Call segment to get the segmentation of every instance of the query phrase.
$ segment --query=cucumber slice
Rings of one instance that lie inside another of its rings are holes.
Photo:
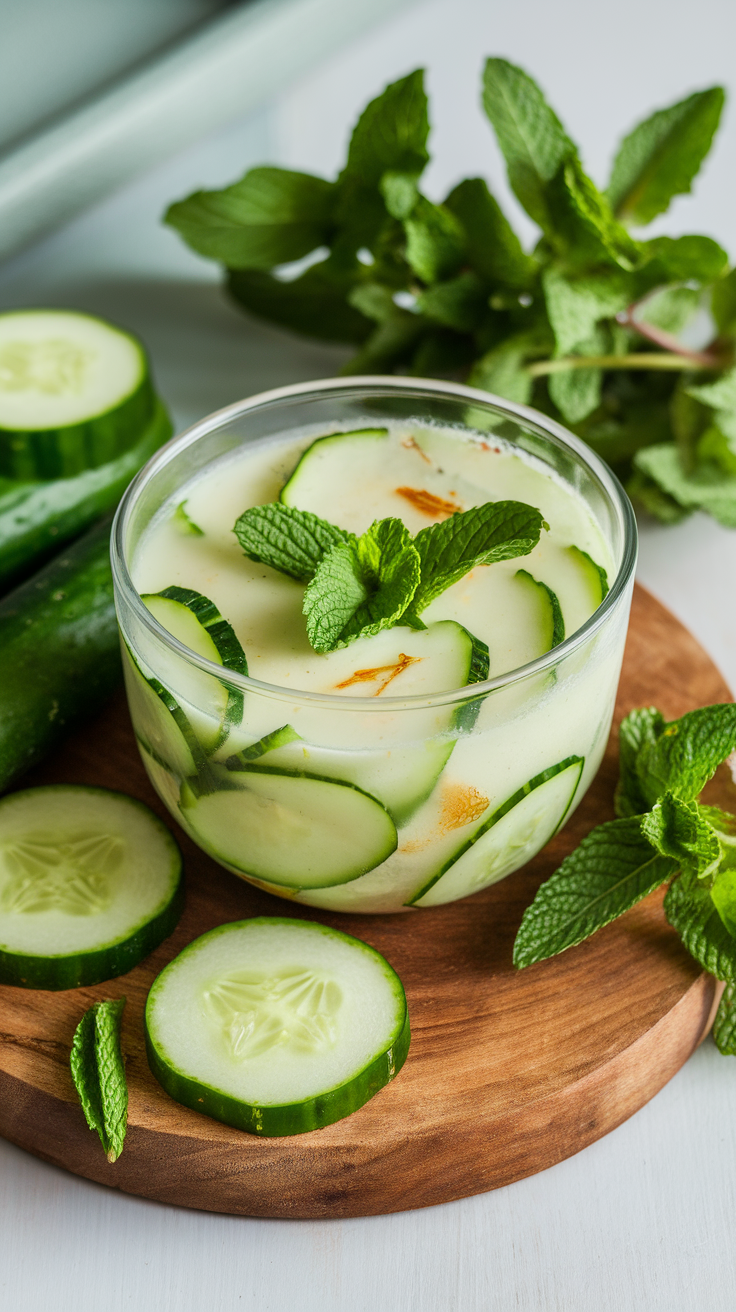
[[[356,471],[356,462],[367,463],[373,476],[381,458],[380,445],[388,440],[388,428],[375,428],[335,434],[316,439],[306,450],[282,489],[280,499],[283,504],[312,511],[333,522],[334,518],[334,503],[331,507],[332,514],[322,513],[331,498],[331,487],[324,481],[335,479],[352,484]],[[318,503],[322,509],[314,510],[314,503]]]
[[[565,626],[561,608],[556,594],[545,582],[535,579],[526,569],[518,569],[515,576],[522,586],[535,589],[535,597],[538,608],[538,624],[539,650],[537,655],[541,656],[562,642],[565,637]]]
[[[124,795],[99,788],[59,785],[17,792],[0,801],[0,983],[53,990],[92,985],[129,971],[173,931],[182,911],[183,895],[181,854],[169,830],[146,806]]]
[[[597,609],[609,591],[607,571],[601,566],[597,564],[587,552],[574,545],[568,548],[568,553],[578,566],[589,591],[590,602],[593,610]]]
[[[186,510],[187,501],[185,500],[178,504],[172,517],[177,528],[184,536],[205,536],[204,532],[190,517]]]
[[[247,675],[248,669],[245,654],[229,622],[222,617],[213,602],[198,592],[173,585],[156,594],[143,594],[141,599],[160,624],[191,650],[211,661],[240,674]],[[200,731],[203,746],[208,753],[216,751],[226,739],[231,729],[242,721],[244,700],[242,691],[220,684],[219,722],[210,731],[205,720]],[[182,673],[178,673],[177,688],[194,707],[212,702],[212,680],[200,671],[193,669],[186,674],[186,686],[182,686]]]
[[[388,810],[398,828],[405,823],[431,792],[455,745],[453,740],[435,739],[419,744],[379,751],[343,751],[311,745],[301,738],[290,725],[285,725],[227,760],[227,768],[235,773],[247,767],[252,761],[265,757],[268,766],[354,784],[378,800]]]
[[[0,475],[15,479],[63,479],[108,463],[134,443],[154,413],[155,399],[144,348],[133,336],[93,316],[71,311],[33,310],[0,314]]]
[[[187,946],[154,980],[145,1009],[145,1030],[148,1059],[153,1074],[174,1100],[241,1130],[265,1136],[285,1136],[322,1128],[356,1111],[397,1075],[407,1057],[410,1035],[406,997],[399,978],[381,954],[356,938],[318,924],[284,918],[263,917],[216,927]]]
[[[570,757],[538,774],[497,808],[466,843],[463,849],[409,901],[408,905],[425,907],[438,905],[467,896],[503,879],[521,866],[540,850],[561,826],[571,806],[582,774],[584,758]]]
[[[210,780],[191,779],[182,784],[180,808],[194,839],[220,862],[236,872],[277,886],[297,889],[327,887],[352,881],[381,863],[397,846],[397,830],[385,806],[352,784],[305,774],[252,765],[234,772],[212,764]]]
[[[145,676],[129,649],[125,648],[124,673],[131,718],[138,743],[160,764],[181,780],[207,769],[207,759],[191,724],[187,716],[171,693],[157,679]]]

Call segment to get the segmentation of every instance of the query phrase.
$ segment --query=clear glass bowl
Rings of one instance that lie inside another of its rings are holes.
[[[336,911],[383,912],[436,905],[468,895],[510,874],[535,855],[577,806],[598,769],[608,736],[625,640],[637,551],[636,524],[628,498],[606,465],[581,441],[541,414],[464,386],[435,381],[372,377],[331,380],[265,392],[208,417],[164,446],[135,478],[120,504],[113,531],[113,572],[132,720],[149,778],[175,818],[198,844],[224,867],[277,895]],[[433,696],[367,698],[293,691],[232,673],[187,649],[154,619],[133,586],[129,565],[142,534],[162,506],[213,463],[246,444],[261,443],[296,428],[322,432],[376,425],[393,419],[493,434],[544,462],[583,497],[608,544],[617,572],[605,600],[581,628],[541,658],[497,678]],[[301,735],[301,764],[280,793],[267,772],[232,774],[223,762],[238,746],[237,730],[226,745],[213,746],[211,729],[225,694],[243,707],[251,740],[289,724]],[[398,811],[384,823],[361,800],[365,794],[421,775],[426,776],[429,795],[409,816]],[[335,780],[326,790],[315,781]]]

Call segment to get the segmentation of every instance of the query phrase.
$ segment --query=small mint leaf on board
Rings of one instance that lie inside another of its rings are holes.
[[[274,167],[253,168],[237,183],[217,191],[199,191],[169,207],[164,222],[178,230],[188,245],[201,254],[234,269],[266,269],[302,258],[326,242],[330,235],[336,191],[335,184],[315,176]]]
[[[538,543],[542,528],[548,528],[540,511],[524,503],[513,501],[500,501],[486,504],[452,515],[449,519],[421,530],[413,540],[421,562],[421,580],[417,589],[412,609],[419,614],[435,598],[475,567],[529,554]]]
[[[405,526],[398,518],[377,521],[357,541],[335,547],[327,553],[306,591],[303,606],[310,643],[316,651],[323,653],[344,646],[359,637],[371,636],[398,623],[414,598],[420,574],[419,555]]]
[[[70,1057],[71,1073],[88,1126],[97,1132],[109,1162],[114,1163],[123,1151],[127,1122],[128,1094],[120,1042],[121,1021],[126,998],[97,1002],[85,1013],[75,1031]]]
[[[692,874],[707,885],[712,883],[722,860],[723,852],[718,836],[695,802],[685,802],[669,793],[664,795],[641,820],[642,832],[661,855],[673,858],[684,873]]]
[[[642,833],[639,816],[610,821],[591,831],[576,850],[567,857],[559,868],[539,889],[534,900],[524,913],[514,946],[513,961],[516,968],[522,968],[555,955],[579,943],[615,919],[673,876],[677,868],[676,862],[655,852]]]
[[[716,86],[696,93],[671,106],[656,112],[639,124],[622,141],[615,159],[607,194],[611,205],[618,217],[628,222],[644,225],[666,210],[674,196],[690,192],[692,182],[709,150],[720,119],[725,97],[722,88]]]
[[[636,767],[636,762],[640,749],[645,742],[655,742],[665,727],[664,717],[657,708],[652,707],[633,710],[621,723],[619,730],[619,761],[620,775],[615,795],[615,809],[619,817],[641,815],[649,809],[649,802],[640,782]]]
[[[685,801],[694,801],[717,769],[736,747],[736,703],[712,705],[689,712],[678,720],[667,723],[655,739],[645,739],[636,758],[636,772],[649,808],[667,792]]]
[[[455,187],[445,200],[444,205],[459,221],[464,232],[466,249],[472,266],[480,276],[492,284],[522,292],[531,285],[540,266],[534,258],[525,253],[517,236],[482,178],[471,178],[463,181]]]
[[[546,186],[556,173],[563,159],[575,153],[575,147],[536,82],[520,68],[501,58],[489,58],[486,63],[483,78],[483,106],[495,132],[499,146],[505,158],[510,185],[527,213],[543,227],[547,227]]]
[[[736,1055],[736,985],[728,983],[725,987],[716,1015],[712,1032],[715,1043],[722,1055]]]
[[[736,939],[730,933],[723,922],[709,890],[697,881],[694,876],[683,875],[670,886],[664,902],[664,910],[669,923],[676,929],[688,951],[705,970],[719,979],[736,984]]]
[[[353,535],[311,513],[276,502],[250,508],[237,519],[233,530],[246,556],[256,562],[263,563],[301,582],[310,582],[324,556],[332,547],[355,540]]]

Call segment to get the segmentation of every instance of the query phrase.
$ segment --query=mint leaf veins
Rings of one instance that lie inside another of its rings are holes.
[[[71,1073],[88,1126],[97,1132],[109,1162],[115,1162],[123,1150],[127,1124],[128,1092],[120,1041],[121,1020],[126,998],[97,1002],[84,1014],[74,1034],[70,1058]]]

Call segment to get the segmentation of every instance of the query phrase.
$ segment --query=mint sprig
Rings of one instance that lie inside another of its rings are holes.
[[[83,1016],[74,1034],[70,1057],[71,1074],[89,1128],[97,1132],[109,1162],[114,1163],[123,1150],[127,1124],[128,1092],[120,1041],[121,1020],[126,998],[96,1002]]]
[[[583,941],[664,883],[669,885],[664,902],[665,915],[692,956],[704,969],[727,984],[715,1023],[714,1036],[721,1052],[736,1054],[736,816],[696,800],[705,784],[736,747],[736,705],[719,704],[694,711],[669,724],[655,707],[634,711],[623,721],[620,731],[620,777],[615,801],[620,818],[594,828],[539,890],[524,914],[514,945],[514,964],[520,968],[539,962]]]
[[[541,531],[548,528],[539,510],[518,501],[501,501],[474,507],[419,531],[413,540],[402,521],[393,517],[374,522],[360,538],[309,512],[273,503],[248,509],[236,522],[234,530],[246,556],[307,584],[303,606],[310,643],[317,652],[326,653],[400,623],[423,629],[420,613],[438,596],[476,567],[528,554],[538,543]]]
[[[539,230],[527,252],[482,177],[462,180],[439,204],[422,193],[429,127],[428,105],[421,68],[392,83],[365,108],[352,132],[345,166],[334,181],[275,167],[253,169],[229,188],[197,193],[171,206],[165,218],[199,254],[224,264],[229,292],[246,310],[297,332],[358,347],[344,372],[458,376],[512,401],[529,403],[568,424],[614,468],[640,504],[664,522],[674,523],[701,509],[726,525],[736,527],[736,272],[720,245],[701,233],[643,239],[642,227],[666,211],[675,197],[689,193],[719,125],[724,99],[722,87],[707,87],[649,115],[623,137],[606,186],[598,187],[585,170],[577,146],[531,75],[503,58],[489,58],[483,72],[482,105],[501,149],[512,190]],[[705,310],[712,319],[711,341],[700,350],[687,343]],[[283,278],[283,265],[309,257],[309,267]]]

